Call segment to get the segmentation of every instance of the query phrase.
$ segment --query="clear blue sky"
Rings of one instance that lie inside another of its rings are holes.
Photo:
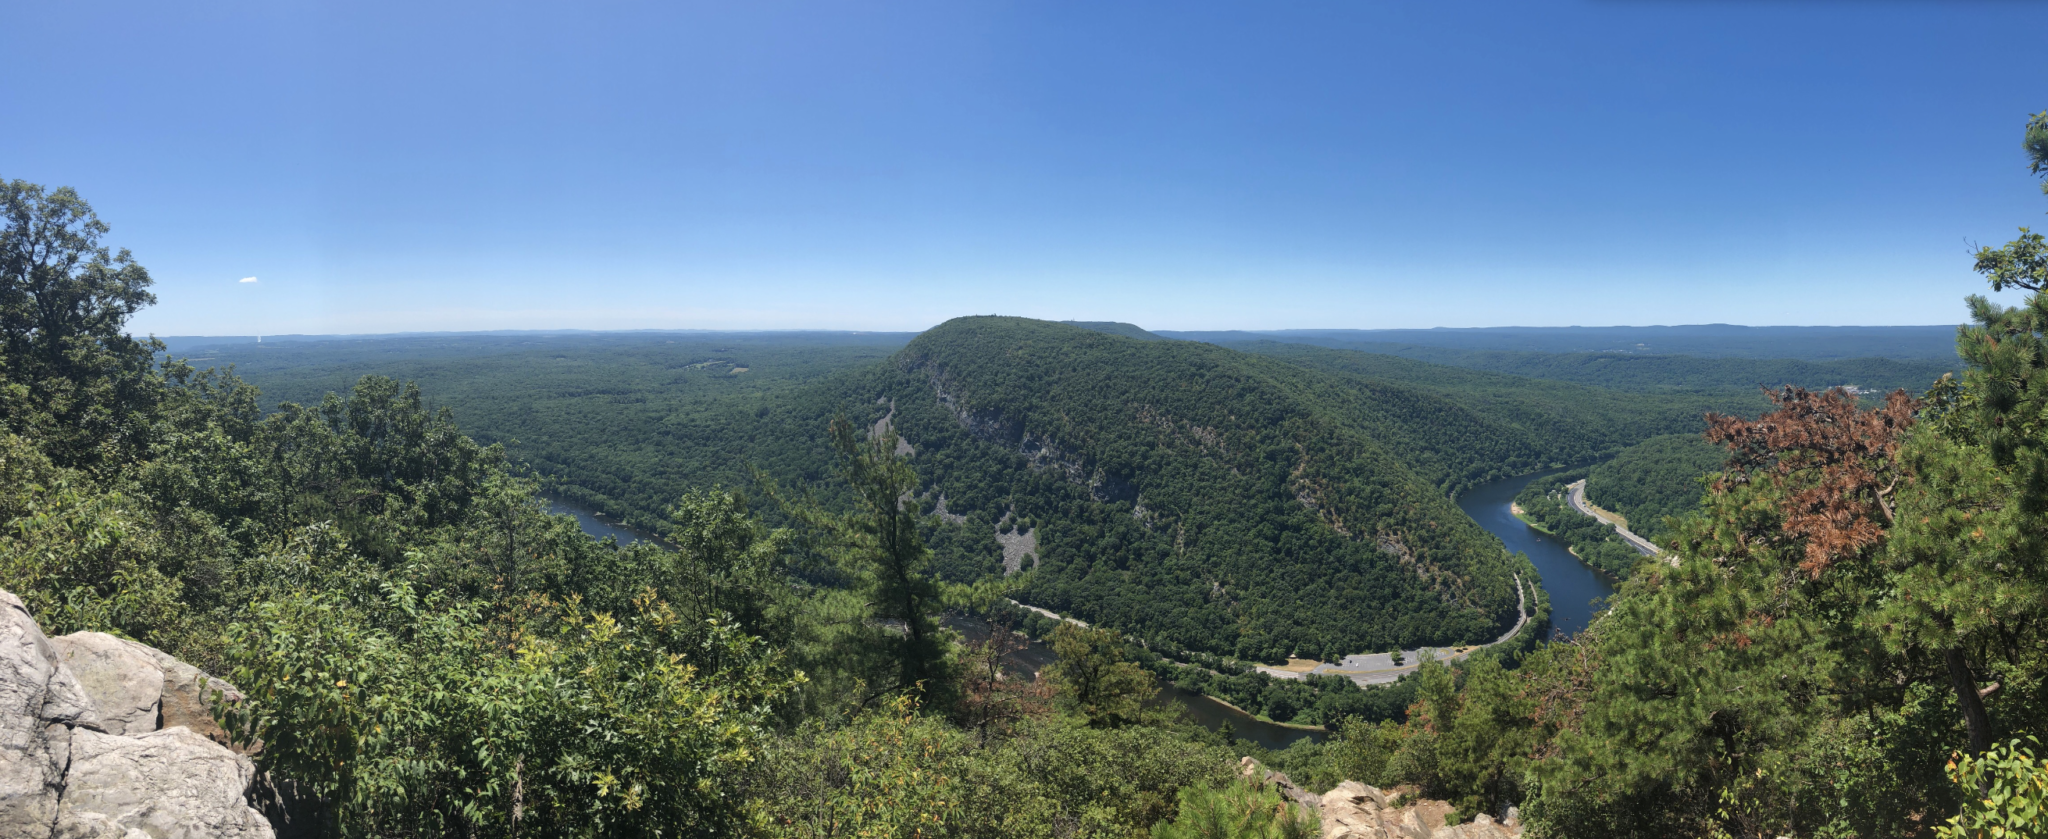
[[[1386,3],[880,2],[573,3],[152,2],[13,2],[1,10],[0,177],[77,187],[157,278],[160,303],[134,324],[156,334],[330,333],[511,328],[923,328],[961,313],[1124,320],[1166,329],[1617,324],[1907,324],[1955,322],[1982,281],[1968,270],[1967,242],[2001,243],[2048,210],[2018,150],[2025,115],[2048,108],[2048,4],[1633,2]]]

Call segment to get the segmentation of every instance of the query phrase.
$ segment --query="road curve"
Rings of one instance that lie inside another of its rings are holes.
[[[1568,501],[1573,508],[1579,512],[1611,526],[1629,545],[1645,556],[1658,556],[1663,552],[1653,543],[1631,532],[1622,522],[1587,502],[1584,496],[1586,480],[1582,479],[1568,485]]]

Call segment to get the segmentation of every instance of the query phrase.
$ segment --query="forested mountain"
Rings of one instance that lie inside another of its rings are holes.
[[[1104,333],[1146,340],[1170,340],[1133,324],[1120,322],[1062,321],[1062,323]]]
[[[1429,428],[1434,438],[1409,447],[1424,456],[1448,457],[1469,456],[1470,460],[1448,462],[1442,487],[1452,495],[1473,484],[1556,465],[1589,461],[1651,436],[1704,428],[1703,415],[1710,411],[1752,413],[1767,404],[1761,392],[1751,388],[1693,393],[1636,394],[1574,384],[1456,368],[1379,354],[1264,342],[1234,348],[1320,373],[1345,384],[1332,392],[1355,392],[1386,386],[1434,395],[1453,404],[1485,426],[1460,429],[1461,417],[1443,414],[1435,404],[1415,404],[1403,423],[1406,428]],[[1381,433],[1401,433],[1391,427]],[[1440,445],[1457,439],[1457,446]]]
[[[1515,621],[1515,574],[1531,574],[1454,508],[1439,489],[1465,463],[1450,452],[1465,439],[1447,434],[1430,438],[1436,458],[1423,457],[1405,445],[1429,435],[1406,426],[1423,395],[1388,386],[1376,394],[1357,392],[1308,371],[1201,344],[1135,340],[1052,323],[1009,318],[960,318],[920,335],[877,378],[876,401],[894,407],[890,420],[912,448],[922,476],[975,524],[1016,516],[1036,526],[1040,566],[1022,592],[1029,601],[1178,645],[1265,658],[1296,652],[1326,657],[1423,640],[1485,641]],[[1435,399],[1438,426],[1477,436],[1485,421]],[[1372,431],[1397,428],[1409,439],[1379,440]]]
[[[963,582],[1000,574],[1007,541],[1014,567],[1027,549],[1041,570],[1025,579],[1032,602],[1180,646],[1265,658],[1290,653],[1326,657],[1402,644],[1480,640],[1514,621],[1511,562],[1446,499],[1466,487],[1543,467],[1590,460],[1652,435],[1698,429],[1707,410],[1742,411],[1763,403],[1755,393],[1645,396],[1299,345],[1263,344],[1247,353],[1200,343],[1124,337],[1139,330],[997,318],[963,318],[935,328],[883,362],[878,343],[849,345],[823,335],[793,347],[770,337],[667,338],[591,346],[588,338],[521,339],[493,354],[434,339],[437,355],[310,344],[266,351],[243,345],[215,350],[266,391],[306,401],[364,371],[417,379],[476,433],[547,476],[558,495],[657,529],[669,498],[693,485],[752,486],[755,469],[778,482],[836,497],[828,479],[833,458],[819,431],[838,413],[868,428],[894,427],[930,490],[920,503],[946,516],[925,527],[942,577]]]
[[[1614,354],[1681,355],[1713,358],[1794,359],[1817,361],[1869,358],[1918,359],[1951,362],[1957,326],[1753,326],[1706,324],[1670,326],[1433,328],[1429,329],[1308,329],[1265,331],[1158,331],[1163,337],[1225,343],[1266,340],[1388,352],[1374,347],[1405,347],[1465,351],[1555,354]]]

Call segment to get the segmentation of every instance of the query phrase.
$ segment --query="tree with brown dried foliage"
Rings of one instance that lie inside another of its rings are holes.
[[[1730,448],[1730,461],[1713,488],[1719,493],[1741,483],[1765,482],[1778,491],[1784,535],[1803,542],[1805,557],[1799,568],[1816,579],[1839,561],[1859,557],[1881,543],[1896,517],[1892,500],[1903,478],[1898,456],[1905,431],[1912,426],[1919,403],[1903,391],[1890,393],[1881,407],[1864,411],[1851,393],[1839,388],[1817,393],[1790,386],[1767,394],[1776,408],[1755,420],[1709,413],[1707,439]]]

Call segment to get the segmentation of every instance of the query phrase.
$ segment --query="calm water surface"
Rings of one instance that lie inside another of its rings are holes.
[[[1542,584],[1550,597],[1553,627],[1569,636],[1583,630],[1598,612],[1597,602],[1615,593],[1612,583],[1573,556],[1563,544],[1514,517],[1510,511],[1511,502],[1530,482],[1552,471],[1511,478],[1481,486],[1467,492],[1458,502],[1460,507],[1483,528],[1500,538],[1511,552],[1520,552],[1529,556],[1542,578]]]
[[[666,546],[665,541],[653,535],[642,532],[615,521],[609,520],[586,508],[555,498],[542,496],[549,503],[548,512],[553,515],[571,515],[575,517],[581,529],[592,538],[600,540],[609,537],[616,538],[621,547],[640,541],[650,541]]]

